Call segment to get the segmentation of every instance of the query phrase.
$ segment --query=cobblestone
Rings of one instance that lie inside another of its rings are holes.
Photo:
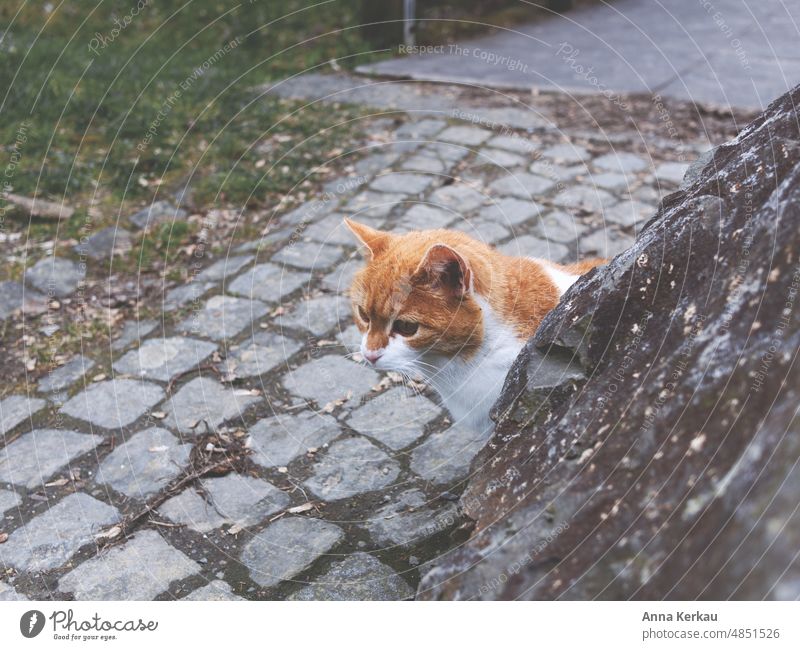
[[[374,439],[393,449],[398,450],[408,446],[422,436],[426,424],[442,412],[429,400],[423,396],[410,394],[402,388],[394,388],[371,400],[356,410],[348,421],[349,426],[357,431]]]
[[[197,435],[213,430],[225,421],[240,416],[247,407],[261,400],[260,396],[252,394],[249,390],[224,388],[220,383],[206,377],[197,377],[181,387],[174,395],[161,405],[160,410],[166,413],[165,424],[169,427],[184,434]]]
[[[289,496],[266,481],[257,478],[232,473],[222,477],[201,480],[200,484],[204,497],[192,488],[188,488],[162,505],[159,509],[160,514],[179,524],[183,524],[198,532],[205,533],[226,524],[247,527],[257,524],[269,516],[285,508],[290,502]]]
[[[267,314],[267,305],[257,300],[251,300],[223,295],[218,295],[210,298],[201,310],[193,314],[179,325],[179,329],[188,334],[204,336],[219,341],[235,337],[255,320]]]
[[[418,490],[412,489],[399,494],[388,504],[376,512],[366,525],[373,538],[385,547],[398,546],[409,547],[422,542],[435,535],[446,531],[454,526],[458,519],[457,507],[454,503],[446,502],[435,506],[428,504],[424,494]]]
[[[200,571],[201,567],[165,541],[154,530],[142,530],[124,545],[115,547],[85,562],[62,578],[58,584],[59,591],[73,594],[77,600],[151,600],[161,593],[167,591],[172,581],[183,579]]]
[[[26,270],[25,275],[26,280],[29,284],[48,296],[64,297],[71,294],[85,277],[85,271],[78,263],[62,258],[45,257],[31,267]]]
[[[164,397],[164,390],[158,385],[138,380],[128,379],[115,379],[94,384],[69,400],[60,410],[68,415],[108,429],[115,429],[132,423]]]
[[[9,510],[18,506],[22,501],[20,497],[16,493],[9,490],[0,489],[0,515]]]
[[[313,400],[321,407],[333,402],[350,397],[356,400],[365,395],[379,382],[380,376],[370,369],[337,356],[326,356],[309,362],[290,372],[284,379],[284,386],[291,392],[306,399]]]
[[[471,462],[483,446],[491,432],[479,434],[452,427],[442,432],[433,434],[417,447],[412,453],[411,466],[414,472],[436,484],[450,483],[463,479],[468,475]]]
[[[305,482],[306,487],[319,497],[327,501],[342,499],[385,487],[393,482],[398,476],[400,471],[399,466],[377,447],[363,438],[348,438],[331,444],[326,455],[315,465],[312,477]]]
[[[312,412],[302,412],[292,416],[278,416],[262,419],[249,428],[250,437],[247,444],[254,451],[251,457],[254,462],[267,468],[285,466],[309,450],[323,448],[342,433],[337,421],[332,417]]]
[[[256,266],[236,278],[229,286],[230,293],[267,302],[276,302],[293,292],[309,280],[308,274],[289,270],[273,264],[265,263]]]
[[[49,393],[66,389],[88,372],[95,366],[95,362],[84,356],[80,355],[71,359],[64,364],[53,370],[39,381],[38,388],[39,392]]]
[[[19,395],[12,395],[5,398],[0,401],[0,434],[5,434],[9,432],[22,422],[30,418],[37,412],[43,408],[46,404],[45,400]]]
[[[168,338],[156,338],[147,340],[136,350],[129,351],[112,366],[117,372],[166,382],[174,376],[199,365],[213,352],[217,349],[217,345],[204,341],[181,337],[172,337]]]
[[[207,585],[192,592],[181,600],[188,601],[243,601],[244,599],[234,594],[230,585],[222,580],[214,580]]]
[[[115,523],[120,519],[117,509],[82,493],[75,493],[69,495],[34,518],[23,527],[15,530],[4,544],[0,544],[0,563],[14,567],[21,571],[36,572],[57,568],[63,564],[83,546],[92,542],[95,534],[105,526]]]
[[[109,226],[91,235],[72,248],[76,254],[87,257],[96,261],[107,259],[115,255],[120,255],[128,252],[132,247],[131,232],[121,227]]]
[[[216,365],[227,382],[237,378],[244,378],[253,377],[265,374],[286,363],[289,358],[302,348],[301,344],[286,337],[267,331],[255,333],[252,337],[240,344],[234,344],[227,348],[227,358]]]
[[[367,553],[359,552],[347,556],[344,560],[333,563],[329,571],[322,576],[293,594],[289,600],[309,601],[314,600],[339,601],[384,601],[405,600],[410,598],[415,594],[408,584],[388,567]]]
[[[17,593],[15,589],[11,586],[3,582],[0,582],[0,602],[25,601],[28,599]]]
[[[52,429],[37,429],[22,436],[5,447],[0,455],[0,483],[4,482],[33,489],[42,487],[53,474],[70,464],[72,460],[92,449],[103,440],[98,436],[68,430]]]
[[[254,537],[243,549],[241,557],[242,563],[249,569],[252,579],[263,587],[273,587],[283,580],[291,578],[307,568],[319,557],[330,550],[343,539],[344,533],[338,526],[318,519],[295,517],[284,517],[273,523]]]
[[[286,313],[280,316],[277,321],[281,328],[300,329],[307,330],[316,335],[321,336],[339,324],[340,320],[350,316],[350,303],[337,296],[322,296],[299,302]]]
[[[181,444],[173,434],[161,428],[155,427],[136,433],[114,449],[100,465],[96,481],[101,484],[106,484],[127,496],[142,500],[157,492],[175,478],[188,463],[191,445]]]

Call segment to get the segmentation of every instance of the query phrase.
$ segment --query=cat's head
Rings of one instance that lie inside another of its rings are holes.
[[[470,260],[472,249],[478,244],[464,234],[438,230],[390,234],[345,218],[346,224],[364,247],[367,264],[355,277],[350,292],[355,323],[362,334],[361,352],[367,362],[379,369],[424,373],[424,358],[450,358],[460,355],[467,357],[481,344],[483,336],[482,311],[475,294],[475,270]]]

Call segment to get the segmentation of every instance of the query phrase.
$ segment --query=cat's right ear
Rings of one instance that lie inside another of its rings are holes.
[[[387,248],[390,241],[391,235],[344,217],[344,223],[369,252],[371,258],[379,254]]]

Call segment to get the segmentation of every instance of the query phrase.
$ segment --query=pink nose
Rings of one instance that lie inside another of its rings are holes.
[[[372,350],[367,350],[364,352],[364,356],[371,364],[375,364],[382,355],[382,351]]]

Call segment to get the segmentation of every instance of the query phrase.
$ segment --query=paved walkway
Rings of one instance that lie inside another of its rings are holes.
[[[377,104],[406,103],[409,113],[370,117],[363,124],[371,146],[353,153],[348,173],[322,187],[316,197],[281,215],[265,237],[237,245],[227,257],[206,262],[189,282],[164,292],[157,319],[123,322],[111,347],[74,358],[30,386],[29,394],[6,395],[0,402],[0,567],[0,599],[73,597],[77,599],[411,598],[422,573],[463,534],[457,499],[474,458],[490,432],[469,432],[450,420],[430,391],[409,392],[398,376],[380,374],[358,363],[356,332],[344,293],[360,261],[342,215],[395,231],[436,227],[459,228],[514,254],[536,255],[567,262],[594,255],[611,256],[626,249],[661,197],[677,188],[689,161],[708,145],[688,142],[680,153],[672,141],[653,139],[645,155],[637,133],[612,138],[548,124],[543,116],[516,109],[453,105],[447,87],[418,97],[402,84],[362,86],[360,99]],[[79,290],[83,275],[74,257],[39,262],[26,273],[25,304],[22,284],[8,283],[1,298],[4,319],[20,306],[33,312],[47,287],[66,297]],[[352,78],[307,76],[278,88],[286,96],[341,99],[353,85]],[[130,231],[187,215],[167,201],[128,217]],[[100,231],[77,252],[99,260],[99,270],[118,243],[113,232]]]
[[[640,92],[717,105],[759,109],[800,82],[800,4],[786,0],[675,0],[652,2],[621,0],[609,4],[598,3],[542,21],[452,46],[443,44],[433,55],[416,54],[361,67],[358,71],[385,76],[510,88],[541,88],[580,92]]]

